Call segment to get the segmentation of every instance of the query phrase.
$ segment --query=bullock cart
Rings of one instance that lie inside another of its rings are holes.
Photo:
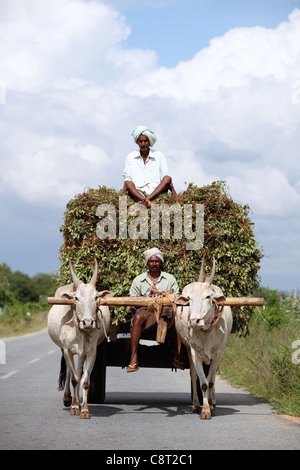
[[[173,363],[176,347],[176,336],[175,323],[176,307],[174,303],[178,295],[170,295],[166,296],[146,297],[114,297],[107,299],[98,299],[98,304],[100,308],[105,305],[111,307],[118,307],[122,306],[139,308],[145,306],[153,310],[153,314],[149,316],[143,328],[141,339],[148,340],[146,344],[139,344],[139,363],[141,367],[162,368],[174,368]],[[113,319],[107,334],[107,339],[98,346],[96,360],[92,374],[88,399],[89,403],[103,403],[105,398],[106,378],[106,367],[109,366],[126,368],[129,363],[131,351],[130,344],[130,336],[131,322],[115,324]],[[242,306],[261,306],[265,303],[263,298],[243,297],[232,297],[220,302],[215,301],[215,305]],[[77,301],[57,297],[48,297],[48,304],[60,304],[71,305]],[[182,357],[185,368],[189,369],[189,363],[184,345],[182,345]]]

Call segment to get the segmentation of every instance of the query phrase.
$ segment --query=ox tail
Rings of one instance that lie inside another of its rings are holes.
[[[63,391],[65,387],[66,377],[67,368],[66,366],[66,362],[63,354],[62,353],[61,362],[61,366],[59,375],[58,386],[58,391]]]

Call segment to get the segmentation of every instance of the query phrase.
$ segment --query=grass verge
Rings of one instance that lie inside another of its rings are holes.
[[[295,348],[295,342],[300,340],[300,325],[296,322],[291,322],[278,328],[271,327],[259,318],[255,317],[250,322],[250,334],[246,337],[242,337],[232,334],[227,342],[219,369],[220,376],[232,384],[242,387],[258,398],[262,399],[270,404],[277,413],[300,417],[300,351],[298,342],[298,354]]]
[[[4,319],[0,321],[0,338],[5,338],[13,336],[19,336],[28,333],[39,331],[47,326],[47,318],[49,310],[37,312],[27,317],[22,317],[7,321]]]

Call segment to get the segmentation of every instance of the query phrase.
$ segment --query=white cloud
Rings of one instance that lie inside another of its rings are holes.
[[[286,268],[293,261],[299,241],[299,226],[292,222],[299,219],[300,197],[300,168],[299,164],[300,132],[300,105],[299,94],[300,72],[300,10],[294,10],[286,21],[271,29],[259,27],[232,29],[222,36],[211,40],[209,47],[199,51],[191,60],[179,63],[175,68],[158,67],[157,51],[133,49],[125,47],[130,31],[126,21],[112,5],[118,6],[118,1],[111,2],[76,0],[1,0],[0,85],[5,87],[5,104],[0,104],[0,177],[1,213],[8,233],[11,206],[15,209],[23,200],[28,222],[28,234],[36,223],[36,215],[30,216],[30,208],[63,214],[66,202],[87,187],[112,186],[119,190],[122,186],[122,172],[126,154],[135,147],[130,134],[134,126],[145,123],[154,129],[158,137],[157,148],[166,154],[177,191],[185,188],[185,183],[193,182],[199,186],[218,180],[226,180],[232,197],[243,204],[249,204],[258,223],[256,229],[262,244],[269,244],[265,254],[274,257],[264,261],[268,271],[280,271],[280,266],[271,260],[276,257],[280,260],[278,240],[284,248]],[[12,195],[13,205],[6,202],[7,194]],[[285,276],[285,288],[291,281]]]
[[[238,176],[230,177],[227,180],[232,197],[236,200],[240,199],[243,204],[248,203],[257,216],[273,216],[280,217],[299,216],[300,200],[300,194],[292,187],[283,173],[275,168],[266,167],[259,169],[249,168]]]
[[[121,175],[126,153],[132,149],[131,129],[143,121],[150,125],[159,135],[157,146],[166,153],[178,189],[184,189],[184,182],[192,181],[199,185],[208,183],[215,179],[227,180],[236,199],[251,203],[259,214],[273,214],[277,206],[284,215],[287,199],[291,210],[298,210],[300,176],[298,155],[300,128],[300,105],[294,103],[295,85],[300,78],[300,10],[294,10],[287,21],[272,29],[258,27],[232,29],[223,36],[211,40],[209,47],[199,51],[194,58],[169,69],[157,66],[157,54],[153,51],[126,49],[125,45],[130,29],[121,15],[106,3],[80,0],[51,0],[43,4],[39,1],[10,0],[4,2],[1,14],[0,79],[6,83],[7,94],[0,131],[0,150],[5,169],[2,175],[3,188],[11,187],[28,200],[47,200],[51,204],[60,204],[87,186],[102,184],[114,185],[118,189],[122,186]],[[284,191],[284,198],[279,189],[274,189],[276,185]]]
[[[86,2],[82,0],[51,0],[45,3],[38,0],[33,0],[29,2],[22,0],[9,0],[1,3],[1,44],[0,49],[1,65],[1,76],[9,88],[26,91],[37,90],[53,85],[53,80],[62,77],[79,78],[88,76],[91,72],[101,79],[101,71],[97,69],[101,63],[101,58],[106,54],[107,49],[126,39],[131,29],[125,25],[124,18],[120,16],[118,12],[100,2]]]
[[[36,139],[31,141],[24,135],[22,141],[27,149],[30,147],[30,151],[22,150],[24,146],[20,145],[14,159],[8,159],[3,163],[1,172],[2,188],[10,186],[15,192],[27,202],[36,202],[48,205],[65,205],[72,196],[84,191],[85,187],[98,187],[97,175],[106,177],[109,160],[104,150],[93,145],[77,145],[75,140],[60,139],[54,138]]]
[[[134,78],[127,85],[127,91],[142,98],[150,96],[158,96],[178,101],[187,106],[192,103],[209,102],[219,96],[215,93],[221,92],[221,96],[227,90],[232,90],[251,85],[254,79],[273,79],[280,82],[288,78],[289,68],[292,67],[292,74],[296,69],[298,74],[300,70],[299,58],[300,50],[299,36],[300,22],[300,11],[296,9],[289,15],[289,22],[283,22],[275,29],[267,29],[262,27],[244,28],[234,28],[221,37],[215,38],[210,41],[210,46],[198,52],[192,60],[181,62],[173,69],[162,67],[152,71],[146,70],[143,77]]]

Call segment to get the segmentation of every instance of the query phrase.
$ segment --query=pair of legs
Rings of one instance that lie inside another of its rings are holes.
[[[141,335],[142,328],[146,321],[149,316],[153,314],[153,312],[147,308],[139,309],[134,318],[131,333],[131,357],[129,366],[127,368],[127,372],[131,372],[139,370],[138,355],[138,348],[139,342]],[[176,352],[173,363],[174,367],[184,368],[184,364],[181,357],[181,342],[177,335],[177,345]]]
[[[162,180],[158,186],[154,190],[151,194],[146,197],[137,190],[134,183],[131,181],[125,181],[124,184],[123,190],[129,194],[132,197],[136,199],[146,206],[147,208],[151,207],[151,201],[160,195],[160,194],[168,192],[169,189],[173,195],[176,199],[178,196],[172,182],[172,178],[169,176],[164,176]]]

